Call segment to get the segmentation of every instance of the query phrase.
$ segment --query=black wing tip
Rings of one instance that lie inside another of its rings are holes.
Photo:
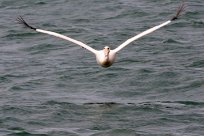
[[[181,15],[181,14],[184,10],[186,5],[183,1],[182,3],[177,10],[176,15],[172,17],[171,21],[177,20]]]
[[[38,29],[31,26],[24,20],[22,16],[20,16],[16,18],[18,19],[15,20],[17,20],[19,24],[22,24],[26,27],[34,30]]]

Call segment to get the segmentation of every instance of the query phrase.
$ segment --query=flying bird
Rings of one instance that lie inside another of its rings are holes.
[[[58,33],[41,29],[36,28],[30,25],[20,16],[16,19],[19,23],[24,25],[24,26],[37,32],[46,34],[54,36],[71,42],[76,44],[88,50],[94,54],[95,54],[97,63],[101,66],[104,67],[109,67],[114,63],[116,56],[116,55],[118,52],[129,44],[138,39],[159,29],[169,24],[173,21],[177,20],[178,18],[181,14],[184,9],[185,6],[184,3],[182,3],[177,10],[176,14],[170,19],[169,20],[162,23],[147,30],[143,32],[142,32],[135,36],[130,38],[113,50],[109,48],[111,47],[106,46],[101,50],[97,50],[79,41],[66,36]]]

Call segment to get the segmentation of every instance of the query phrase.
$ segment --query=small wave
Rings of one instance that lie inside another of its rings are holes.
[[[172,78],[176,78],[177,77],[179,73],[174,72],[170,71],[166,71],[161,73],[160,74],[159,76],[163,78],[169,78],[167,79]]]
[[[96,106],[107,107],[111,107],[116,106],[121,104],[114,102],[87,102],[89,103],[84,103],[84,105],[88,106],[87,105],[91,106],[95,106],[98,105]]]
[[[194,81],[191,83],[190,84],[188,87],[193,88],[198,88],[204,86],[204,81],[202,80],[197,80],[199,81]]]
[[[138,133],[136,134],[135,130],[129,129],[124,129],[120,128],[122,129],[119,128],[117,129],[112,129],[107,131],[96,133],[90,136],[133,136],[134,134],[134,136],[138,134],[139,135]]]
[[[44,5],[48,3],[40,1],[35,3],[37,5]]]
[[[0,83],[8,83],[12,81],[7,77],[8,76],[3,75],[4,76],[0,76]]]
[[[200,102],[192,101],[176,101],[173,103],[177,102],[175,103],[183,104],[189,106],[187,105],[192,106],[204,106],[204,102]]]
[[[75,133],[74,130],[69,129],[65,128],[44,128],[42,129],[36,130],[37,132],[42,133],[46,133],[46,135],[45,136],[49,135],[49,136],[51,135],[56,136],[54,135],[59,136],[65,135],[68,136],[77,136],[79,135]],[[40,134],[39,136],[41,136]],[[43,134],[42,136],[44,136]]]
[[[40,44],[38,45],[33,46],[29,47],[25,47],[27,48],[22,49],[23,51],[30,52],[32,54],[46,53],[50,53],[49,52],[54,50],[54,51],[58,49],[59,48],[61,47],[55,45],[49,44]]]
[[[185,15],[188,19],[189,18],[194,19],[198,17],[196,16],[202,16],[202,12],[196,11],[188,11],[190,12],[186,12]]]
[[[46,134],[36,134],[38,133],[34,134],[36,133],[31,133],[20,127],[15,127],[8,129],[12,132],[8,135],[14,136],[12,135],[25,136],[30,136],[28,135],[37,136],[49,136]]]
[[[174,107],[179,105],[192,106],[204,106],[204,102],[194,101],[157,101],[160,103],[165,105],[174,106]]]
[[[164,43],[180,43],[180,42],[174,39],[168,39],[164,41],[162,42]]]
[[[52,100],[48,101],[47,101],[41,104],[42,105],[52,105],[50,106],[57,105],[61,105],[65,106],[76,105],[74,103],[64,102],[60,102]]]
[[[204,60],[198,60],[200,61],[195,61],[191,64],[188,66],[193,67],[199,68],[204,67]]]
[[[154,110],[159,111],[163,109],[167,109],[177,107],[182,105],[191,106],[204,106],[204,102],[192,101],[156,101],[152,102],[145,102],[139,103],[129,102],[125,103],[113,102],[90,102],[82,104],[86,106],[88,106],[86,105],[101,106],[109,106],[107,107],[115,106],[119,106],[121,108],[134,107],[138,109],[139,111],[139,109],[144,110]]]
[[[36,33],[29,33],[31,32],[25,33],[20,33],[12,32],[8,32],[10,33],[2,37],[3,38],[10,39],[8,40],[15,39],[20,39],[18,38],[22,39],[24,37],[30,37],[36,35]]]
[[[126,17],[134,17],[132,18],[138,17],[142,17],[147,15],[148,13],[140,11],[129,11],[131,12],[126,12],[119,14],[118,15],[106,18],[106,20],[117,19],[123,18]]]
[[[204,24],[204,22],[200,20],[196,20],[198,21],[193,21],[193,27],[198,28],[203,28]]]

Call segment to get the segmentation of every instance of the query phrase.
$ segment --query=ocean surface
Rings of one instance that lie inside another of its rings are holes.
[[[1,0],[0,5],[0,116],[0,136],[204,136],[204,0],[186,0],[186,6],[185,11],[179,19],[153,33],[133,42],[118,53],[115,63],[110,68],[103,68],[98,65],[93,54],[72,43],[27,29],[15,20],[20,14],[31,26],[60,33],[81,41],[96,49],[101,49],[108,45],[113,49],[131,37],[145,30],[168,20],[176,13],[177,7],[181,4],[181,0],[58,0],[54,1],[48,0]]]

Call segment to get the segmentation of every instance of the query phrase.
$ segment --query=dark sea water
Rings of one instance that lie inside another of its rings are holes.
[[[115,63],[109,68],[102,68],[96,63],[94,55],[72,43],[30,30],[17,23],[16,19],[20,14],[32,25],[39,28],[58,32],[86,43],[96,49],[101,49],[107,45],[114,49],[129,38],[147,29],[171,18],[180,4],[181,0],[58,0],[54,1],[48,0],[0,0],[0,7],[0,77],[0,136],[204,136],[204,0],[186,0],[186,9],[180,19],[161,29],[132,43],[119,52]]]

